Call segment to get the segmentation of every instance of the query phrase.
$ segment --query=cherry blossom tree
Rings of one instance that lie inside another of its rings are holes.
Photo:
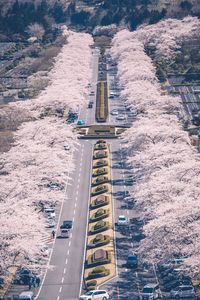
[[[134,32],[123,30],[114,35],[111,51],[113,58],[118,64],[118,78],[122,88],[121,97],[131,105],[138,113],[136,120],[133,125],[124,135],[124,146],[127,152],[129,161],[133,166],[133,173],[136,179],[136,183],[131,190],[144,223],[144,232],[146,237],[141,241],[139,252],[143,260],[157,262],[177,255],[187,257],[188,271],[192,274],[200,274],[199,262],[200,256],[200,236],[199,232],[200,208],[199,200],[200,190],[200,161],[198,153],[192,145],[188,134],[182,130],[182,122],[186,117],[179,97],[172,97],[163,91],[156,77],[155,65],[145,51],[146,46],[154,48],[156,56],[162,59],[171,60],[183,41],[195,39],[199,36],[200,21],[196,18],[188,17],[182,20],[176,20],[170,19],[162,21],[154,25],[143,25]]]
[[[13,103],[8,106],[4,113],[1,110],[1,118],[6,122],[15,122],[16,115],[18,119],[17,125],[18,129],[14,134],[14,142],[12,148],[7,152],[2,154],[0,160],[0,174],[1,178],[0,193],[1,208],[0,215],[1,232],[0,237],[1,248],[0,249],[0,262],[1,270],[5,271],[9,265],[12,265],[15,257],[20,258],[20,263],[23,265],[40,269],[46,267],[46,255],[44,252],[45,240],[50,236],[47,232],[45,219],[40,206],[41,201],[49,205],[61,202],[65,196],[65,186],[67,180],[74,168],[74,163],[72,153],[78,144],[77,137],[70,126],[66,124],[64,119],[58,119],[55,115],[56,109],[72,109],[77,110],[83,106],[86,100],[87,92],[87,86],[92,75],[91,64],[92,51],[90,47],[92,43],[92,38],[88,34],[71,32],[64,26],[62,35],[66,36],[67,42],[63,47],[57,57],[53,68],[48,75],[50,82],[49,86],[35,99]],[[55,183],[59,187],[55,189],[51,188],[51,183]],[[70,151],[65,150],[65,145],[70,145]],[[41,114],[47,110],[48,114]]]

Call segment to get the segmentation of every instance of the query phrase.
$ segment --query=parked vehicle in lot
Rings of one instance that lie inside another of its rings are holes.
[[[21,293],[20,294],[18,299],[21,300],[33,300],[34,299],[34,295],[32,291],[25,291]]]
[[[95,93],[96,92],[92,91],[90,92],[90,96],[94,95]]]
[[[70,146],[68,145],[64,145],[64,149],[67,151],[71,150],[70,149]]]
[[[129,254],[127,258],[127,266],[131,268],[137,268],[138,266],[138,260],[136,255],[134,254]]]
[[[123,215],[121,215],[118,217],[117,224],[118,226],[123,225],[127,225],[129,223],[127,218]]]
[[[77,122],[77,125],[85,125],[85,121],[81,119],[80,118]]]
[[[159,286],[158,284],[148,284],[144,286],[141,292],[141,300],[152,300],[159,299],[160,295],[160,291]]]
[[[61,224],[60,229],[71,229],[72,228],[72,224],[73,224],[71,220],[64,220],[62,226]]]
[[[55,227],[56,224],[54,219],[48,218],[46,228],[51,228]]]
[[[118,115],[119,113],[117,109],[113,109],[110,113],[112,115]]]
[[[108,291],[102,290],[92,290],[94,291],[90,291],[85,294],[81,296],[80,296],[79,300],[106,300],[110,299],[110,297],[108,293],[106,292]]]
[[[63,228],[64,229],[60,229],[60,237],[63,238],[69,238],[69,229]]]
[[[93,108],[93,101],[90,101],[88,104],[88,108]]]
[[[126,119],[124,115],[121,114],[117,116],[116,119],[119,120],[125,120]]]
[[[54,208],[48,207],[46,208],[44,208],[44,212],[45,216],[49,218],[50,219],[54,219],[55,217],[55,212]]]
[[[171,259],[166,262],[161,264],[160,267],[161,269],[166,268],[174,268],[179,266],[183,264],[184,262],[184,258],[174,258],[176,259]]]
[[[173,289],[172,291],[171,289],[170,296],[176,299],[186,298],[193,299],[195,297],[195,293],[194,288],[192,285],[181,285],[183,286],[178,286],[178,287]]]

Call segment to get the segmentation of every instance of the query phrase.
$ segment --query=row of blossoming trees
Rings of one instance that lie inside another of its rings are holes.
[[[41,260],[41,250],[44,245],[42,241],[47,237],[44,218],[42,214],[38,212],[38,204],[40,200],[45,201],[49,203],[62,200],[64,196],[64,188],[66,181],[68,175],[74,166],[72,158],[64,149],[64,145],[68,144],[72,148],[76,147],[76,138],[70,126],[66,125],[63,120],[56,118],[54,113],[56,109],[79,109],[85,100],[87,91],[87,85],[91,76],[91,49],[92,39],[88,34],[74,33],[63,27],[63,33],[66,37],[66,43],[57,57],[53,68],[49,74],[50,84],[40,95],[37,99],[29,100],[25,102],[19,102],[11,104],[10,108],[13,112],[13,117],[23,120],[25,119],[29,121],[22,124],[16,132],[14,136],[15,141],[13,146],[9,152],[2,154],[0,162],[1,171],[0,199],[1,203],[0,218],[1,229],[0,236],[0,263],[1,271],[6,270],[9,265],[13,263],[14,257],[19,254],[21,258],[24,258],[23,264],[28,265],[34,264],[39,265],[45,265],[44,257]],[[51,190],[47,185],[52,182],[59,184],[62,189],[56,190]],[[1,112],[6,120],[5,112],[1,111]]]
[[[127,131],[125,136],[129,159],[133,166],[133,170],[137,183],[132,191],[138,207],[145,222],[144,229],[146,237],[140,244],[140,256],[145,260],[157,262],[178,255],[187,257],[187,263],[191,266],[190,271],[194,273],[200,273],[199,261],[200,257],[200,234],[199,230],[200,222],[200,156],[191,145],[187,133],[182,130],[180,119],[185,118],[180,98],[164,94],[155,75],[156,71],[152,61],[145,52],[145,47],[150,45],[155,48],[156,54],[162,60],[170,61],[184,40],[197,38],[200,33],[200,21],[196,18],[188,17],[182,20],[167,19],[155,25],[143,26],[132,32],[125,30],[120,31],[113,39],[113,45],[111,50],[113,58],[118,62],[118,75],[122,89],[122,95],[133,107],[138,113],[137,119]]]

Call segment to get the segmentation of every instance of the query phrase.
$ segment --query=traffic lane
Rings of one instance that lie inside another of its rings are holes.
[[[39,295],[39,299],[44,300],[51,298],[52,299],[57,295],[59,290],[59,286],[62,280],[62,276],[63,266],[65,263],[65,256],[68,250],[70,241],[72,239],[62,239],[56,238],[55,242],[50,263],[51,268],[47,272],[43,286]],[[59,227],[65,219],[73,219],[74,204],[72,200],[75,195],[75,191],[74,186],[78,177],[79,169],[76,167],[71,175],[72,179],[69,184],[67,188],[62,210],[61,215]],[[78,163],[75,165],[79,165],[81,159],[80,152],[82,151],[82,147],[80,145],[76,151],[75,149],[74,156],[74,160]],[[59,236],[59,230],[55,235]]]
[[[115,241],[116,243],[117,257],[118,277],[112,281],[102,286],[109,291],[111,295],[114,299],[127,299],[128,296],[131,299],[137,299],[135,297],[137,286],[135,283],[134,276],[136,277],[136,273],[132,270],[128,270],[126,264],[126,260],[130,250],[131,244],[130,246],[129,232],[127,226],[115,226]],[[121,205],[123,201],[123,197],[119,196],[115,196],[117,192],[124,192],[128,188],[123,185],[113,185],[113,194],[115,217],[115,223],[119,215],[126,215],[128,218],[128,213],[121,208]],[[120,154],[120,144],[116,141],[111,141],[112,160],[112,164],[121,162],[122,158]],[[112,179],[114,180],[121,179],[123,182],[123,169],[114,167],[112,170]]]
[[[75,204],[77,198],[77,203],[76,210],[73,217],[75,217],[72,235],[71,245],[68,258],[66,265],[66,270],[62,287],[60,294],[60,300],[70,299],[70,300],[79,298],[79,295],[82,277],[82,273],[84,261],[85,241],[85,237],[87,225],[87,219],[89,200],[89,196],[91,169],[92,147],[92,143],[86,141],[82,141],[84,145],[84,149],[82,162],[80,165],[80,180],[78,183],[76,193]]]

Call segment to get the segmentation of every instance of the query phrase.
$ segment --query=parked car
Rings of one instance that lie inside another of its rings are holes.
[[[128,254],[127,261],[127,266],[131,268],[137,268],[138,266],[138,260],[136,255],[134,254],[130,254],[129,256]]]
[[[48,207],[49,208],[44,208],[44,215],[49,219],[54,219],[55,217],[55,212],[54,208]]]
[[[123,225],[127,225],[129,223],[127,218],[123,215],[119,215],[121,216],[118,216],[117,225],[119,226]]]
[[[55,227],[56,223],[54,219],[48,218],[46,228],[51,228]]]
[[[64,145],[64,149],[67,151],[71,150],[70,149],[70,146],[68,145]]]
[[[159,286],[158,284],[148,284],[144,286],[141,292],[141,300],[152,300],[159,299],[160,295],[160,291]]]
[[[171,259],[164,263],[160,266],[161,269],[172,268],[178,267],[179,266],[183,264],[184,262],[184,258],[174,258],[176,259]]]
[[[172,291],[171,289],[170,296],[176,299],[185,298],[193,299],[195,297],[195,293],[194,288],[192,285],[181,285],[183,286],[178,286],[178,287],[173,289]]]
[[[91,100],[88,104],[88,108],[93,108],[93,102]]]
[[[120,114],[122,115],[119,115],[115,118],[118,120],[125,120],[126,119],[124,115]]]
[[[34,293],[31,291],[25,291],[21,293],[20,294],[18,299],[21,300],[33,300],[34,298]]]
[[[85,121],[81,119],[80,118],[77,122],[77,125],[85,125]]]
[[[110,299],[110,297],[108,293],[106,292],[108,291],[102,290],[92,290],[94,291],[90,291],[85,294],[80,296],[79,300],[106,300]]]
[[[118,115],[119,113],[117,109],[113,109],[110,113],[112,115]]]

